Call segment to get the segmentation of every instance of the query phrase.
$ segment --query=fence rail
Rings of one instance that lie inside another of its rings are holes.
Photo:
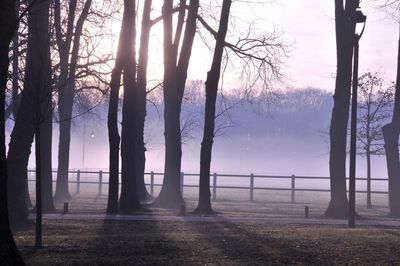
[[[298,187],[298,180],[308,180],[312,181],[321,180],[329,180],[329,177],[307,176],[299,176],[293,175],[289,176],[267,175],[259,175],[251,174],[247,175],[241,174],[220,174],[214,173],[210,175],[210,188],[213,201],[217,199],[217,190],[222,189],[230,189],[249,190],[249,201],[255,201],[255,196],[254,192],[262,190],[269,191],[285,191],[290,192],[290,202],[295,203],[296,199],[296,192],[330,192],[330,189],[320,188],[316,188]],[[90,171],[72,170],[68,172],[70,176],[68,183],[72,184],[76,184],[76,193],[80,193],[81,184],[98,185],[98,195],[103,194],[103,185],[108,185],[109,183],[104,180],[104,176],[110,173],[106,171]],[[257,180],[269,180],[274,179],[289,181],[290,187],[285,187],[256,186],[255,182]],[[155,180],[156,176],[163,176],[164,173],[150,171],[145,173],[149,180],[150,181],[144,184],[149,187],[150,194],[154,196],[154,188],[163,186],[161,183],[156,183]],[[189,184],[185,184],[185,179],[192,177],[199,177],[199,174],[186,174],[182,172],[180,178],[181,191],[183,192],[184,188],[197,188],[199,185]],[[222,182],[227,184],[221,184],[217,182],[222,178],[241,178],[240,183],[242,184],[243,180],[248,179],[247,186],[242,186],[229,184],[229,182]],[[36,181],[33,178],[36,170],[30,169],[28,171],[28,181],[32,182]],[[386,190],[377,190],[371,191],[371,194],[388,194],[386,185]],[[97,181],[81,178],[88,175],[97,175]],[[388,182],[388,178],[371,178],[370,181]],[[367,190],[356,190],[356,193],[362,194],[366,194]],[[356,181],[367,181],[367,178],[360,178],[356,178]],[[53,170],[53,174],[58,171]],[[54,178],[52,182],[56,182]]]

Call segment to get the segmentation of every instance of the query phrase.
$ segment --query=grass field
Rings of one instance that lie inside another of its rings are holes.
[[[400,231],[396,229],[370,228],[360,228],[351,230],[340,226],[277,225],[249,223],[177,222],[111,221],[96,221],[46,220],[44,228],[44,248],[39,250],[33,248],[34,239],[33,230],[16,233],[16,241],[28,265],[219,265],[280,265],[284,264],[295,265],[398,265],[400,261]]]
[[[90,218],[83,220],[65,220],[44,219],[44,248],[39,250],[34,249],[34,228],[16,233],[16,241],[28,265],[249,265],[389,265],[400,265],[400,228],[371,227],[359,226],[355,229],[348,229],[346,225],[321,225],[265,223],[254,222],[265,218],[284,217],[288,219],[304,217],[304,206],[310,206],[310,218],[321,219],[329,200],[327,194],[298,194],[298,201],[294,204],[287,201],[287,194],[259,195],[258,200],[252,202],[238,196],[238,200],[227,199],[241,195],[227,192],[218,200],[213,202],[214,209],[223,217],[255,217],[254,221],[243,222],[199,221],[193,222],[171,221],[107,221],[90,219],[91,214],[104,214],[106,206],[107,195],[94,193],[77,194],[69,204],[71,214],[86,215]],[[387,219],[387,198],[374,198],[374,209],[367,209],[364,202],[360,200],[356,210],[364,219]],[[195,208],[197,201],[186,190],[186,202],[188,212]],[[160,216],[175,215],[176,212],[155,209],[150,215]],[[56,207],[61,211],[63,202],[58,202]]]

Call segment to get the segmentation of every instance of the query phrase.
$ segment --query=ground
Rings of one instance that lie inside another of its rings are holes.
[[[107,198],[105,194],[99,195],[95,191],[73,195],[74,199],[69,202],[69,214],[64,215],[60,213],[44,216],[43,240],[44,248],[39,250],[34,249],[34,228],[16,233],[15,238],[27,265],[202,265],[206,264],[217,265],[344,265],[400,265],[400,219],[388,218],[387,198],[377,195],[374,199],[374,209],[366,209],[364,197],[358,200],[357,211],[361,216],[355,229],[348,229],[346,220],[331,220],[324,218],[323,214],[328,202],[328,197],[324,194],[298,194],[296,203],[290,203],[290,194],[258,196],[257,201],[249,202],[246,193],[240,198],[240,192],[234,193],[228,191],[213,202],[214,209],[219,213],[215,216],[203,217],[190,214],[196,206],[198,200],[187,193],[186,199],[188,214],[183,217],[178,215],[178,211],[154,209],[152,211],[130,216],[105,216]],[[310,218],[304,218],[304,206],[310,206]],[[63,210],[63,201],[56,204],[59,210]]]
[[[344,226],[287,225],[251,223],[207,222],[111,221],[87,220],[82,221],[70,220],[45,220],[44,233],[44,248],[40,250],[33,249],[34,237],[32,230],[18,233],[16,239],[27,265],[137,265],[142,264],[155,265],[202,265],[206,264],[217,265],[278,265],[282,264],[317,265],[347,264],[354,265],[400,264],[400,231],[396,229],[362,227],[357,229],[349,229]]]

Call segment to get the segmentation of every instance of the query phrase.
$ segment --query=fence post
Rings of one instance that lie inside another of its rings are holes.
[[[295,175],[292,175],[291,178],[291,203],[295,203]]]
[[[213,173],[213,200],[216,200],[216,196],[217,182],[217,173]]]
[[[101,195],[102,193],[102,188],[103,180],[102,182],[103,176],[103,171],[100,170],[99,173],[99,193],[97,194]]]
[[[184,174],[182,171],[180,174],[180,186],[181,194],[183,197],[184,183]]]
[[[254,201],[254,174],[250,174],[250,201]]]
[[[151,196],[154,196],[154,173],[155,172],[151,171],[150,176],[150,192]]]
[[[79,193],[80,193],[80,170],[77,170],[77,188],[76,192]]]

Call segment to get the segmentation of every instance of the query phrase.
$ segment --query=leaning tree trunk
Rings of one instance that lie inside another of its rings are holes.
[[[199,0],[191,0],[188,9],[188,14],[178,61],[178,55],[177,51],[180,41],[180,23],[178,18],[177,28],[174,43],[172,39],[172,25],[173,1],[165,0],[163,8],[164,38],[164,96],[165,156],[164,176],[162,188],[158,197],[153,204],[162,207],[177,208],[184,203],[180,186],[181,157],[182,157],[180,120],[181,105],[187,76],[187,72],[191,55],[194,37],[196,32],[196,21],[199,5]]]
[[[6,158],[5,135],[5,114],[4,110],[5,106],[5,101],[7,78],[9,62],[8,53],[9,47],[16,25],[16,18],[14,8],[16,0],[8,0],[0,2],[0,87],[2,91],[0,94],[0,172],[0,257],[4,265],[25,265],[19,253],[14,241],[10,228],[8,212],[7,193],[7,165]]]
[[[146,150],[144,140],[144,132],[146,112],[146,97],[147,75],[148,55],[149,39],[151,24],[150,14],[151,12],[152,0],[145,0],[144,5],[141,28],[140,46],[139,53],[137,76],[137,81],[136,88],[137,86],[136,109],[136,124],[135,128],[136,162],[136,181],[138,196],[141,201],[147,201],[150,197],[145,185],[144,179],[145,163],[146,159],[145,154]]]
[[[210,167],[212,155],[212,149],[214,136],[216,103],[219,79],[220,79],[221,64],[226,35],[228,27],[230,8],[232,1],[230,0],[224,0],[222,7],[219,28],[216,38],[216,42],[212,64],[211,68],[207,75],[206,86],[205,118],[203,137],[201,145],[200,166],[199,197],[199,202],[195,212],[205,214],[213,213],[210,197],[211,197],[210,188]]]
[[[128,33],[126,10],[123,17],[120,34],[116,60],[114,68],[112,72],[110,86],[110,95],[108,111],[108,122],[109,152],[109,188],[107,209],[107,213],[114,214],[118,212],[119,179],[119,153],[120,137],[118,127],[118,114],[119,92],[121,82],[122,68],[122,64],[124,60],[123,55],[126,44],[126,36]]]
[[[120,86],[122,69],[119,65],[120,57],[120,49],[118,49],[118,54],[111,78],[109,106],[108,113],[108,126],[109,148],[109,188],[107,209],[107,213],[114,214],[118,212],[118,205],[119,183],[119,150],[120,138],[118,128],[118,110],[119,88]]]
[[[395,94],[395,100],[393,114],[391,123],[387,124],[382,128],[384,139],[384,145],[386,156],[388,173],[388,177],[389,203],[390,211],[389,215],[397,217],[400,217],[400,172],[399,149],[398,147],[400,130],[400,38],[399,36],[397,67],[396,87]]]
[[[347,132],[347,127],[349,116],[349,108],[351,85],[352,64],[353,50],[353,45],[355,26],[350,20],[350,16],[355,10],[358,5],[358,0],[345,1],[345,7],[342,0],[335,0],[335,19],[337,59],[337,70],[335,86],[334,103],[331,120],[330,131],[330,159],[329,163],[330,175],[331,200],[325,213],[328,217],[337,218],[345,218],[348,214],[348,203],[346,191],[346,154]]]
[[[127,45],[124,51],[123,77],[124,87],[124,93],[122,113],[121,146],[121,192],[119,204],[120,210],[121,212],[126,213],[139,210],[141,208],[139,199],[137,195],[136,182],[136,152],[135,132],[136,112],[135,114],[136,90],[136,57],[135,55],[136,25],[135,21],[136,17],[135,0],[124,0],[124,7],[125,25],[127,32],[124,41]]]

